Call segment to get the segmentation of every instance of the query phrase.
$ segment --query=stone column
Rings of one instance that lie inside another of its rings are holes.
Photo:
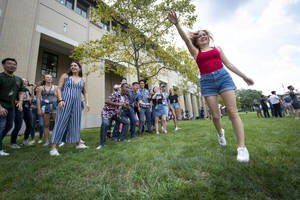
[[[186,110],[188,110],[189,113],[192,118],[193,114],[193,111],[192,106],[191,97],[190,93],[186,93],[188,94],[185,94],[185,98]]]
[[[192,95],[192,99],[193,111],[194,117],[198,117],[199,115],[199,109],[197,101],[197,97],[193,94]]]

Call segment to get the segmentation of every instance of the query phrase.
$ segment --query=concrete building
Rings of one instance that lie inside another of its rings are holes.
[[[91,22],[88,15],[90,6],[95,6],[95,1],[91,0],[0,0],[0,51],[1,59],[8,57],[13,57],[17,59],[18,63],[17,75],[28,79],[30,83],[41,81],[43,75],[48,73],[53,74],[55,84],[61,74],[68,71],[69,65],[71,61],[69,57],[74,47],[78,46],[81,42],[100,38],[106,31],[110,31],[111,23],[107,24],[100,22],[97,24]],[[89,103],[92,108],[90,112],[83,112],[82,127],[83,128],[100,126],[100,112],[104,104],[104,100],[112,91],[112,86],[120,81],[120,77],[112,73],[107,73],[100,75],[96,73],[92,73],[88,77],[84,77],[87,81],[89,97]],[[191,86],[191,91],[183,97],[180,97],[184,110],[188,110],[190,114],[197,116],[199,113],[199,108],[203,101]],[[180,80],[180,76],[177,73],[173,72],[160,75],[160,80],[168,84],[168,88],[176,86]],[[128,75],[129,84],[136,78]]]

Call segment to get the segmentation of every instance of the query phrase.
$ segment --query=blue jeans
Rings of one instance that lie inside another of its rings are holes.
[[[151,125],[152,127],[151,120],[151,116],[150,107],[141,107],[139,114],[139,121],[140,119],[139,126],[139,131],[140,135],[142,133],[145,119],[145,113],[146,115],[146,121],[147,131],[150,132],[151,130]]]
[[[116,120],[116,123],[120,124],[121,123],[123,124],[122,131],[120,137],[119,136],[120,141],[122,141],[126,138],[128,130],[129,122],[126,116],[122,115],[122,117],[120,118],[116,118],[115,116],[111,118],[105,119],[106,118],[102,118],[102,122],[100,130],[100,145],[104,146],[106,143],[106,138],[107,130],[110,129],[112,120]]]
[[[130,120],[131,138],[135,137],[135,132],[137,119],[136,118],[136,114],[134,110],[134,108],[130,108],[130,110],[127,110],[127,109],[123,111],[122,115],[123,115],[129,118]]]
[[[39,139],[42,139],[44,131],[44,128],[43,117],[38,115],[37,113],[37,109],[33,109],[32,112],[32,122],[31,137],[33,139],[35,138],[36,124],[37,119],[39,119]]]
[[[268,110],[269,109],[263,109],[264,117],[266,118],[270,118],[270,116]]]
[[[236,87],[230,75],[226,70],[224,67],[216,71],[206,74],[201,75],[200,80],[201,93],[204,97],[208,96],[212,96],[217,95],[227,90],[234,90],[237,88]]]
[[[15,125],[13,130],[11,134],[11,144],[16,144],[17,138],[18,135],[23,123],[23,119],[24,119],[26,126],[26,128],[24,134],[24,139],[26,140],[28,139],[32,129],[32,115],[31,110],[30,108],[26,108],[24,107],[22,112],[21,112],[17,109],[15,109],[15,117],[14,121]]]
[[[7,109],[7,115],[5,116],[1,116],[0,119],[0,150],[2,150],[2,142],[4,138],[10,129],[12,128],[15,114],[15,108],[9,108],[11,109]]]

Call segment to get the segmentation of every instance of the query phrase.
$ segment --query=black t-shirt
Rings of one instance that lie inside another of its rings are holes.
[[[0,105],[5,108],[7,109],[12,108],[15,106],[15,101],[20,91],[24,91],[25,88],[24,87],[22,79],[20,77],[13,75],[14,76],[10,76],[4,73],[0,73]]]
[[[169,99],[171,104],[174,103],[178,103],[178,96],[176,93],[175,95],[169,96]]]
[[[155,99],[152,98],[154,95],[151,96],[151,99],[154,105],[154,106],[158,104],[162,104],[162,98],[163,100],[162,95],[161,93],[159,94],[157,94]]]

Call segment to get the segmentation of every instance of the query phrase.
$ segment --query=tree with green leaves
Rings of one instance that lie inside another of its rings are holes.
[[[128,73],[137,75],[138,80],[144,77],[151,79],[156,77],[160,72],[168,70],[179,71],[183,73],[191,72],[185,64],[192,62],[188,59],[186,60],[185,54],[182,54],[183,50],[179,51],[171,46],[171,42],[170,38],[173,29],[169,28],[173,25],[167,20],[167,14],[169,10],[175,10],[180,16],[182,23],[190,28],[196,20],[196,16],[194,15],[195,7],[190,0],[110,0],[108,5],[102,1],[98,0],[96,8],[92,9],[90,15],[92,20],[96,23],[100,20],[105,23],[112,22],[112,31],[108,32],[97,40],[84,42],[75,48],[71,57],[74,59],[79,60],[84,64],[88,64],[90,66],[88,73],[99,70],[102,62],[105,70],[112,71],[122,76]]]
[[[249,89],[241,89],[236,91],[237,96],[239,99],[240,104],[240,108],[247,111],[252,110],[254,99],[258,99],[259,100],[262,94],[262,91],[260,91]]]

